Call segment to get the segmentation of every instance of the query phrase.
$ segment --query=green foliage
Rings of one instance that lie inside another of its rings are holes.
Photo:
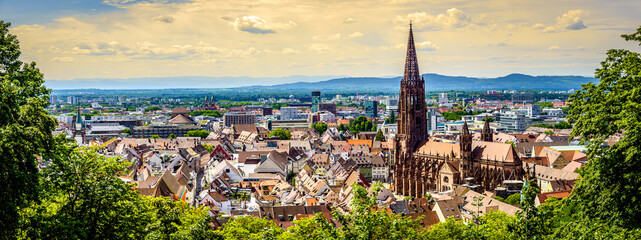
[[[535,124],[531,126],[538,127],[546,128],[561,129],[571,129],[572,127],[573,126],[569,123],[565,121],[561,121],[561,122],[551,125],[543,123]]]
[[[311,126],[321,135],[326,131],[328,127],[326,123],[322,122],[314,124]]]
[[[380,190],[381,183],[377,183],[372,186],[371,193],[355,183],[352,190],[354,194],[352,201],[352,211],[347,215],[342,215],[335,212],[334,217],[343,225],[339,229],[342,234],[342,239],[414,239],[418,238],[419,230],[421,227],[418,222],[407,217],[376,210],[376,205],[377,201],[375,197]]]
[[[552,108],[554,107],[553,103],[549,102],[537,102],[536,104],[541,106],[541,108]]]
[[[175,201],[169,198],[159,197],[160,198],[145,199],[146,204],[152,208],[149,212],[153,216],[146,228],[146,235],[145,239],[210,239],[222,239],[221,235],[211,230],[209,223],[214,220],[208,214],[206,208],[201,207],[197,208],[191,207],[185,202],[181,201]]]
[[[206,143],[201,143],[201,144],[208,152],[212,153],[214,150],[214,149],[213,145]]]
[[[116,158],[100,155],[90,148],[76,148],[72,145],[63,142],[66,140],[59,136],[51,163],[47,169],[43,169],[40,179],[42,185],[39,202],[21,210],[22,224],[18,238],[43,239],[175,239],[210,239],[215,236],[208,223],[212,220],[203,208],[192,208],[186,203],[165,198],[153,199],[139,195],[132,185],[123,181],[118,177],[131,163],[123,162]]]
[[[149,107],[145,109],[145,112],[153,112],[158,110],[162,110],[162,108],[158,106],[151,106],[153,107]]]
[[[194,111],[190,112],[190,115],[195,116],[203,116],[218,117],[222,117],[223,115],[226,111],[210,110],[196,110],[198,111]]]
[[[381,132],[380,128],[376,134],[375,139],[377,141],[383,142],[386,141],[385,137],[382,131]]]
[[[158,139],[162,138],[158,135],[155,134],[150,137],[152,139]]]
[[[441,113],[446,120],[461,120],[462,118],[462,116],[469,115],[474,115],[479,113],[475,111],[474,112],[458,111],[443,111]]]
[[[127,134],[131,134],[131,129],[127,128],[126,128],[120,133]]]
[[[270,132],[270,136],[276,136],[280,138],[282,140],[287,140],[291,139],[291,132],[288,130],[284,130],[279,128]]]
[[[512,147],[516,149],[516,143],[512,141],[507,141],[506,144],[508,144],[512,145]]]
[[[521,194],[519,193],[514,193],[506,198],[504,202],[512,205],[517,204],[519,204],[521,196]]]
[[[590,160],[585,166],[578,170],[583,178],[575,186],[569,203],[577,213],[572,223],[585,229],[591,229],[596,225],[618,227],[628,230],[638,230],[641,217],[641,205],[637,203],[641,196],[641,171],[641,123],[639,117],[641,113],[641,67],[641,54],[623,49],[612,49],[607,52],[607,57],[596,71],[595,78],[600,79],[600,84],[589,83],[570,97],[571,107],[568,119],[575,122],[572,136],[580,137],[582,143],[588,143],[588,156]],[[624,133],[623,137],[612,146],[606,148],[602,147],[606,139],[616,133]],[[641,45],[641,26],[636,33],[621,36],[627,40],[638,41]],[[595,225],[581,225],[585,222],[595,223]],[[585,233],[587,238],[589,233]]]
[[[100,155],[93,151],[85,148],[75,149],[61,140],[55,150],[56,155],[51,159],[51,163],[48,168],[42,170],[41,184],[43,185],[40,202],[22,210],[23,224],[21,231],[21,237],[36,239],[51,239],[61,237],[71,239],[126,239],[143,235],[149,216],[146,207],[139,194],[133,190],[131,185],[119,179],[117,174],[131,164],[116,159]]]
[[[210,133],[210,131],[202,130],[191,130],[193,131],[189,131],[184,135],[187,137],[198,137],[203,138],[203,139],[208,137]]]
[[[173,133],[172,133],[167,137],[170,139],[176,139],[177,138],[175,134]]]
[[[391,111],[390,115],[387,119],[386,117],[385,123],[390,124],[396,124],[397,122],[397,118],[395,114],[395,111]]]
[[[347,127],[351,133],[356,134],[357,134],[363,131],[372,131],[373,127],[375,127],[372,122],[373,121],[369,120],[364,116],[359,116],[359,117],[352,121],[350,123]]]
[[[26,64],[18,60],[21,54],[16,36],[9,33],[10,24],[0,20],[0,159],[0,182],[4,183],[0,196],[2,203],[0,207],[0,239],[10,239],[18,226],[18,210],[39,198],[38,193],[39,187],[37,163],[36,156],[49,157],[53,142],[52,132],[57,125],[55,119],[48,116],[45,109],[49,104],[49,90],[44,85],[43,75],[33,62]]]
[[[284,230],[273,222],[265,219],[246,216],[239,217],[235,217],[229,220],[221,230],[215,232],[221,235],[226,239],[247,240],[276,239],[279,235],[283,234]]]
[[[486,121],[486,120],[490,122],[494,122],[496,120],[494,118],[487,116],[489,117],[485,117],[481,120],[485,121]]]
[[[339,231],[324,217],[322,213],[318,213],[311,217],[300,219],[294,221],[294,226],[290,227],[283,235],[279,236],[279,239],[308,239],[313,240],[336,239],[342,239]]]
[[[545,132],[544,130],[544,134],[549,135],[547,136],[553,135],[556,133],[552,130],[546,130]]]
[[[569,123],[564,121],[560,121],[562,122],[556,123],[553,127],[556,129],[571,129],[572,127],[573,126]]]
[[[347,128],[344,124],[340,124],[337,128],[338,131],[343,131],[343,132],[347,130]]]

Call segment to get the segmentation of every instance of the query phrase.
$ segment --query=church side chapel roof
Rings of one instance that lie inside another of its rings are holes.
[[[472,141],[472,157],[476,159],[494,160],[504,162],[514,162],[517,157],[517,155],[512,148],[511,144],[479,141]],[[461,155],[460,150],[460,144],[429,141],[422,141],[415,153],[438,156],[444,156],[452,158],[460,158]]]
[[[511,144],[500,143],[479,141],[472,141],[472,157],[476,159],[493,160],[504,162],[515,162],[518,157]]]
[[[447,143],[442,142],[426,141],[421,141],[417,149],[416,153],[428,155],[449,156],[452,158],[458,158],[461,156],[460,152],[460,148],[459,144]]]

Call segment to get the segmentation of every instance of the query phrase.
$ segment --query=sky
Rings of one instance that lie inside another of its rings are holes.
[[[358,77],[401,76],[403,70],[409,23],[413,22],[421,72],[456,76],[495,77],[516,73],[535,75],[571,75],[592,76],[608,49],[623,48],[638,51],[639,46],[621,39],[619,35],[634,32],[641,24],[641,3],[637,0],[560,0],[556,1],[510,0],[452,0],[448,1],[426,0],[272,0],[250,1],[193,0],[169,1],[107,0],[102,1],[80,0],[0,0],[0,19],[12,23],[11,33],[17,35],[21,46],[23,61],[35,61],[47,80],[62,80],[92,78],[130,78],[184,76],[238,76],[261,77],[340,75]]]

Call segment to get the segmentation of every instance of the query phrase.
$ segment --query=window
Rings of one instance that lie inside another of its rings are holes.
[[[449,183],[449,179],[446,175],[443,180],[445,183]]]

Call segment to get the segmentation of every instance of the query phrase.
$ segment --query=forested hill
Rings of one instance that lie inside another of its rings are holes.
[[[293,76],[264,78],[242,77],[173,77],[114,79],[86,79],[64,80],[47,80],[45,84],[48,88],[59,90],[64,89],[167,89],[171,88],[212,89],[236,89],[264,91],[268,90],[283,91],[293,91],[302,90],[307,91],[311,89],[349,91],[355,90],[364,91],[398,91],[401,77],[349,77],[325,75],[327,76]],[[448,76],[436,74],[423,74],[426,81],[426,90],[493,90],[516,89],[563,90],[580,89],[581,85],[595,80],[593,78],[578,76],[533,76],[521,74],[511,74],[503,77],[491,78],[479,78],[459,76]]]
[[[528,89],[551,90],[559,90],[580,89],[581,85],[596,80],[593,78],[578,76],[533,76],[521,74],[511,74],[503,77],[491,78],[478,78],[459,76],[448,76],[436,74],[424,74],[423,76],[426,82],[426,90],[475,90]],[[401,77],[383,78],[368,77],[358,78],[351,78],[340,78],[317,82],[303,82],[284,84],[269,86],[256,86],[256,87],[276,89],[308,89],[331,90],[366,90],[397,91],[400,85]]]

